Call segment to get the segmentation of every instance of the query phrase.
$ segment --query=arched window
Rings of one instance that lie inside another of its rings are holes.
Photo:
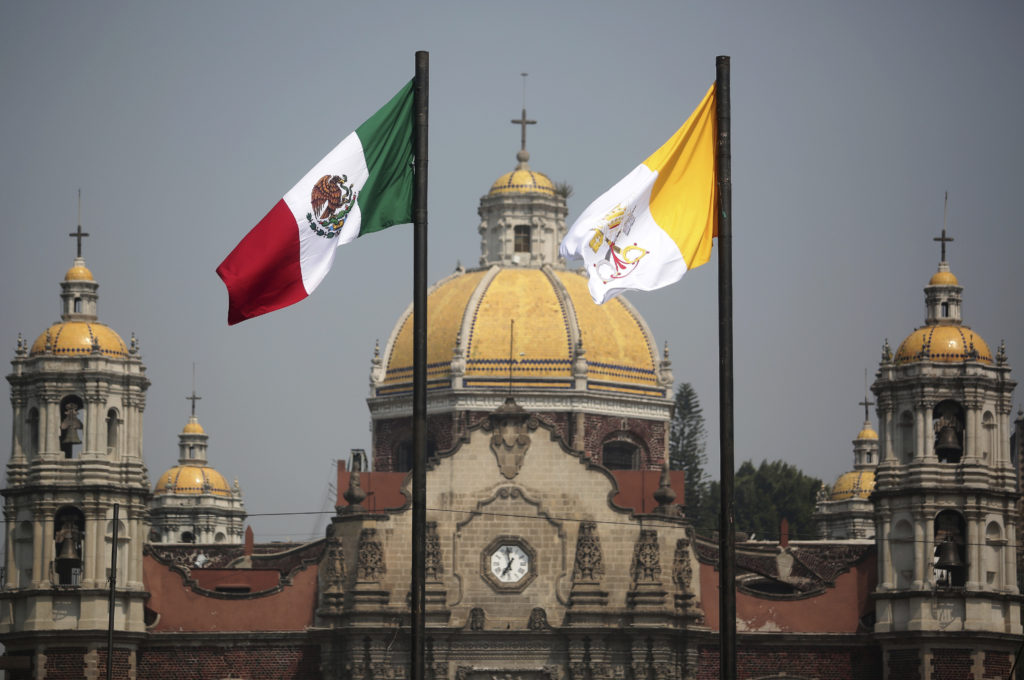
[[[28,450],[26,453],[31,456],[38,455],[40,448],[40,423],[39,412],[37,408],[33,407],[29,411],[26,421],[28,429]]]
[[[531,253],[531,229],[530,225],[516,225],[514,228],[514,252],[519,253]]]
[[[194,533],[190,531],[186,531],[181,533],[181,543],[195,543],[196,539]]]
[[[75,297],[73,302],[73,310],[76,314],[82,312],[82,302],[81,298]]]
[[[638,465],[638,461],[639,447],[633,442],[619,440],[607,442],[603,447],[602,452],[602,464],[607,468],[611,470],[628,470],[637,469]]]
[[[986,527],[985,544],[983,562],[983,572],[986,586],[995,588],[1001,586],[999,575],[1003,567],[1002,552],[1006,543],[1003,537],[1002,529],[999,523],[991,520]]]
[[[408,472],[412,470],[413,464],[413,444],[411,440],[405,440],[400,443],[395,452],[392,471],[397,472]],[[436,455],[436,445],[433,439],[428,438],[426,452],[428,461]]]
[[[70,395],[63,398],[60,403],[61,420],[59,425],[60,431],[60,444],[66,458],[72,458],[81,451],[82,435],[85,424],[83,420],[84,415],[82,399],[74,395]]]
[[[85,518],[81,510],[72,506],[64,506],[57,511],[54,516],[54,554],[53,571],[55,575],[57,585],[66,586],[78,586],[81,578],[83,561],[85,557],[83,553],[83,546],[85,542]]]
[[[910,411],[905,411],[900,415],[899,428],[899,454],[901,462],[906,463],[910,462],[914,456],[914,427],[913,416]]]
[[[982,437],[983,448],[982,453],[982,458],[986,460],[995,453],[997,441],[996,421],[992,412],[987,411],[983,414],[982,423],[983,430]]]
[[[120,421],[117,409],[113,408],[108,410],[106,419],[107,435],[107,453],[110,455],[116,455],[118,451],[118,441]]]

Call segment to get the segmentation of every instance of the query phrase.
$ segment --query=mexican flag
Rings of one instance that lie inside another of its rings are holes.
[[[229,298],[228,324],[232,325],[295,303],[309,295],[323,279],[332,265],[337,247],[365,234],[412,221],[413,203],[413,85],[412,80],[381,109],[342,141],[295,185],[242,240],[216,270],[227,287]]]
[[[713,84],[696,110],[669,140],[625,177],[590,204],[570,228],[560,247],[561,256],[568,259],[582,259],[589,277],[588,287],[595,302],[599,304],[627,290],[654,290],[679,280],[685,272],[708,261],[717,227],[716,143],[715,88]]]

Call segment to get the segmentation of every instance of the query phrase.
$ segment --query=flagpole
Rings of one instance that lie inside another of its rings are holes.
[[[413,195],[414,256],[413,276],[414,280],[413,307],[413,427],[412,524],[411,633],[410,642],[411,680],[424,680],[425,660],[425,602],[426,468],[427,431],[426,410],[427,313],[427,192],[429,52],[418,50],[415,54],[414,108],[414,143],[415,171]]]
[[[718,223],[719,303],[720,491],[719,570],[720,679],[733,680],[737,677],[736,648],[735,546],[734,506],[733,338],[732,319],[732,264],[731,181],[730,78],[730,56],[718,56],[716,60],[716,108],[717,130],[716,157],[719,205]]]

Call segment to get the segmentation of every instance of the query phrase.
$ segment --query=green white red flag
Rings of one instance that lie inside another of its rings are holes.
[[[337,247],[365,234],[412,221],[414,156],[413,147],[413,85],[412,80],[380,110],[348,136],[298,182],[242,240],[216,269],[229,293],[228,324],[232,325],[295,303],[309,295],[323,279],[332,265]]]

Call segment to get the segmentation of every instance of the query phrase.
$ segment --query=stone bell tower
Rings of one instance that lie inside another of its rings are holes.
[[[81,255],[81,238],[86,235],[78,227],[78,255],[61,283],[61,319],[43,332],[31,345],[19,337],[10,375],[13,433],[5,490],[6,548],[5,578],[0,596],[0,639],[9,654],[31,656],[36,678],[49,666],[81,669],[77,677],[95,677],[96,668],[105,668],[110,566],[115,533],[118,550],[114,604],[115,666],[134,666],[134,636],[145,632],[142,551],[150,492],[142,454],[142,416],[148,382],[134,336],[129,345],[97,318],[98,285]]]
[[[944,257],[948,238],[942,230],[942,261],[925,288],[926,323],[911,333],[893,354],[886,342],[872,389],[877,398],[880,429],[880,454],[874,495],[878,567],[875,633],[880,634],[885,654],[886,677],[942,677],[941,668],[1003,663],[1021,629],[1021,609],[1015,564],[1016,488],[1009,447],[1011,396],[1015,386],[1002,344],[994,355],[982,337],[961,322],[962,289]]]

